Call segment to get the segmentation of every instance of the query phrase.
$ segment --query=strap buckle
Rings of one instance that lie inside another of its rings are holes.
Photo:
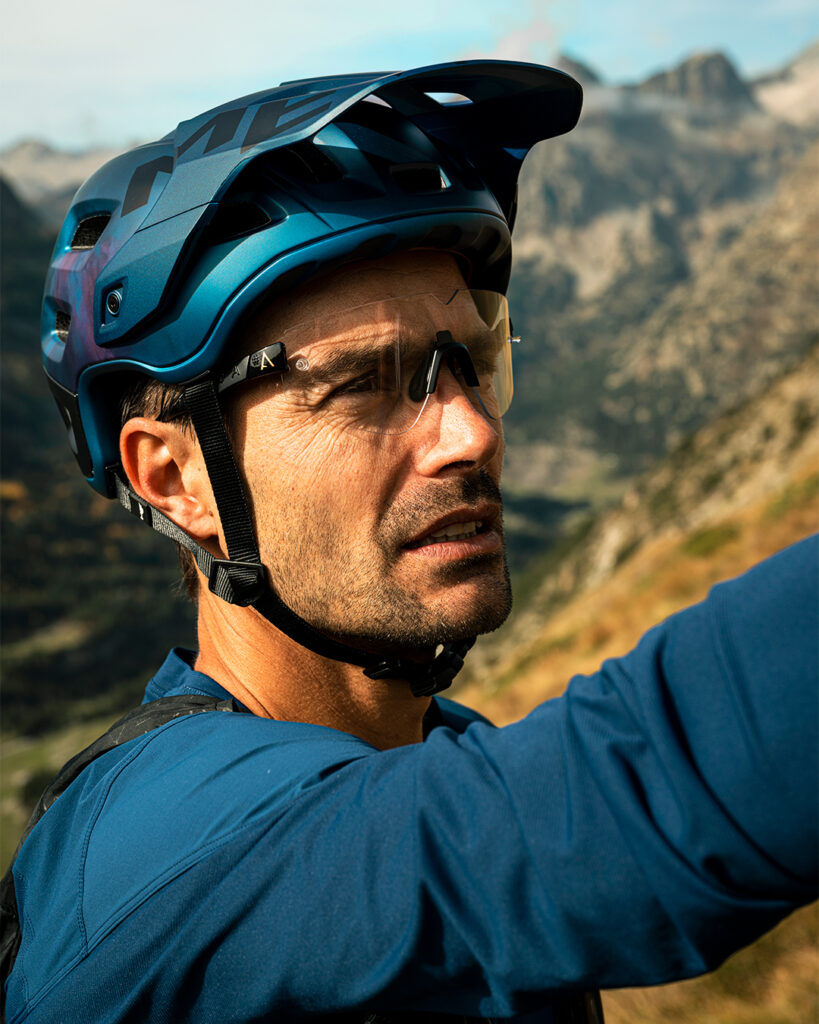
[[[424,664],[413,662],[399,656],[385,659],[364,670],[364,674],[371,679],[399,678],[409,680],[413,696],[431,696],[449,687],[455,677],[463,666],[466,654],[473,645],[476,637],[467,640],[446,644],[443,649],[431,662]]]
[[[227,559],[213,559],[208,573],[208,583],[210,591],[230,603],[243,607],[253,604],[262,594],[266,587],[265,567],[261,563]]]

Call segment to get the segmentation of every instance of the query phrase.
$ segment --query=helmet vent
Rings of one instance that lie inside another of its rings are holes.
[[[426,96],[439,104],[445,106],[455,104],[471,104],[473,101],[467,96],[457,93],[429,92],[425,92]]]
[[[85,218],[79,222],[76,229],[70,245],[70,250],[88,250],[94,247],[111,219],[111,213],[97,214]]]
[[[211,244],[217,244],[235,239],[259,231],[274,222],[271,216],[256,203],[248,201],[237,201],[220,206],[209,225],[209,240]]]
[[[55,332],[60,341],[64,343],[67,342],[71,318],[69,314],[57,309],[55,321]]]
[[[286,177],[292,181],[308,185],[321,185],[336,182],[344,176],[344,171],[338,165],[321,147],[314,144],[311,138],[273,152],[265,163],[265,168]]]
[[[417,194],[441,192],[451,187],[451,184],[440,166],[435,163],[418,162],[399,165],[394,165],[389,168],[390,173],[398,185],[405,191],[412,194]]]

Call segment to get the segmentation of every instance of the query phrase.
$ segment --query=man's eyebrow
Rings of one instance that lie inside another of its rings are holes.
[[[394,352],[393,346],[389,345],[378,348],[364,348],[352,349],[340,347],[325,355],[315,364],[308,359],[308,367],[303,370],[298,367],[300,356],[296,353],[288,359],[295,373],[291,380],[313,384],[333,382],[341,377],[369,370],[378,365],[385,356]]]

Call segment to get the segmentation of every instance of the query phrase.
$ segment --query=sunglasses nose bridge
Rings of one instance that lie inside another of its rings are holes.
[[[419,402],[435,392],[437,388],[441,366],[444,360],[454,377],[460,376],[465,384],[471,387],[479,387],[479,381],[471,355],[466,345],[454,341],[449,331],[439,331],[436,335],[437,345],[419,366],[410,382],[408,393],[412,401]]]

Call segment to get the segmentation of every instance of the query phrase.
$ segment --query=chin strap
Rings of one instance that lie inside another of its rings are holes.
[[[463,666],[466,655],[476,641],[476,636],[468,639],[443,645],[441,650],[431,662],[424,664],[409,661],[401,656],[391,656],[379,661],[364,670],[364,674],[371,679],[394,678],[404,678],[409,680],[413,695],[420,696],[433,695],[449,687],[455,677]]]
[[[317,630],[288,607],[268,584],[266,571],[261,561],[244,490],[218,402],[216,387],[212,380],[205,379],[186,386],[183,401],[191,417],[203,454],[224,532],[229,558],[215,558],[169,518],[141,498],[117,471],[111,472],[121,505],[154,530],[181,544],[191,552],[211,591],[223,600],[241,606],[253,606],[261,615],[298,644],[324,657],[360,666],[370,679],[403,679],[409,681],[414,696],[433,695],[448,687],[463,665],[466,654],[475,642],[476,637],[445,644],[434,659],[424,664],[397,655],[381,656],[332,639]]]

